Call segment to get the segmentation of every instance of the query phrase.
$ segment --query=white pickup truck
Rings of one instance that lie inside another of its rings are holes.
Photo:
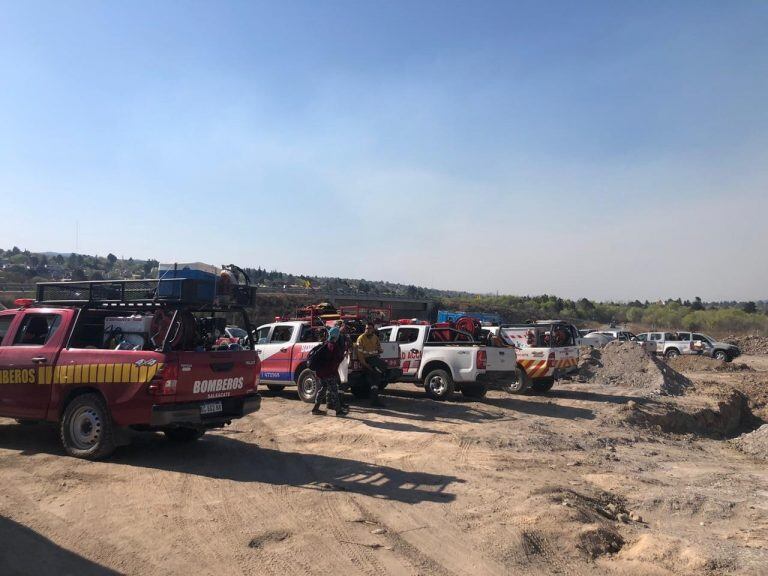
[[[299,398],[307,402],[314,402],[318,382],[316,375],[307,366],[307,357],[312,349],[319,345],[321,333],[326,331],[323,326],[314,326],[305,321],[288,321],[266,324],[258,327],[254,338],[256,351],[261,362],[260,382],[266,385],[272,391],[281,390],[287,386],[297,386]],[[365,396],[368,391],[366,382],[354,346],[350,346],[350,352],[339,367],[339,377],[342,384],[348,384],[352,392],[357,396]],[[384,379],[384,383],[396,381],[400,375],[400,351],[397,344],[382,341],[382,353],[381,358],[387,365],[389,370]]]
[[[701,355],[708,351],[709,343],[701,340],[691,339],[691,332],[650,332],[639,334],[635,337],[637,341],[645,343],[648,342],[656,345],[655,352],[657,354],[662,355],[666,358],[672,358],[681,355]]]
[[[492,332],[516,350],[517,378],[510,391],[520,393],[530,390],[535,393],[544,393],[551,389],[556,379],[578,369],[580,334],[574,325],[558,320],[549,320],[525,324],[495,327],[486,327],[482,329]]]
[[[396,325],[383,327],[378,332],[382,342],[395,343],[399,346],[402,374],[399,380],[423,386],[428,396],[437,400],[444,400],[450,397],[454,391],[460,391],[466,398],[483,398],[490,383],[499,383],[503,388],[514,380],[517,362],[514,348],[488,348],[472,339],[471,335],[453,328],[433,327],[426,325]]]

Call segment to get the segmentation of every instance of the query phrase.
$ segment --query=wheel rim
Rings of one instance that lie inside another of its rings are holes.
[[[313,397],[316,393],[316,389],[317,387],[314,376],[308,376],[303,380],[302,387],[302,391],[304,395],[308,397]]]
[[[715,356],[716,359],[721,360],[725,360],[726,356],[724,353],[720,352],[718,352]]]
[[[436,395],[440,396],[444,394],[446,390],[447,385],[444,379],[440,375],[436,375],[430,378],[429,383],[430,390]]]
[[[80,450],[86,450],[91,448],[99,442],[102,430],[102,422],[99,413],[91,407],[84,406],[77,409],[70,420],[69,429],[71,441],[76,448]]]

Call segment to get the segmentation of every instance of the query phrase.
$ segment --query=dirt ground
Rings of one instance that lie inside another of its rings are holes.
[[[604,574],[629,575],[710,574],[765,574],[768,563],[768,465],[739,451],[728,439],[749,421],[739,411],[739,387],[758,390],[757,380],[744,387],[743,378],[768,380],[768,357],[739,358],[756,370],[738,372],[684,371],[694,386],[681,398],[643,396],[637,388],[562,381],[546,396],[512,396],[492,391],[484,401],[433,402],[411,384],[388,388],[384,410],[354,403],[348,418],[317,417],[291,392],[265,395],[262,411],[192,445],[176,446],[159,435],[140,435],[106,462],[86,462],[63,456],[54,430],[0,419],[0,574],[137,574],[380,575]],[[699,432],[669,433],[666,424],[683,432],[688,424]]]

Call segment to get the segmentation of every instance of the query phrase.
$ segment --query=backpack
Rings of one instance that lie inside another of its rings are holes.
[[[328,346],[327,347],[327,341],[312,349],[309,353],[307,357],[307,366],[309,369],[314,371],[321,367],[325,358],[327,354]]]

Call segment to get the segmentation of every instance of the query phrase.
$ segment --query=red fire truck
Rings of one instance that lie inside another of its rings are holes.
[[[37,288],[37,299],[16,301],[17,308],[0,311],[0,416],[14,418],[22,422],[56,422],[64,449],[71,456],[89,459],[106,458],[117,446],[128,442],[127,429],[163,431],[171,441],[191,441],[201,437],[207,429],[218,428],[260,408],[258,388],[260,364],[252,342],[250,347],[216,346],[215,335],[235,314],[251,334],[244,308],[249,290],[235,292],[236,298],[202,299],[193,279],[41,283]]]

